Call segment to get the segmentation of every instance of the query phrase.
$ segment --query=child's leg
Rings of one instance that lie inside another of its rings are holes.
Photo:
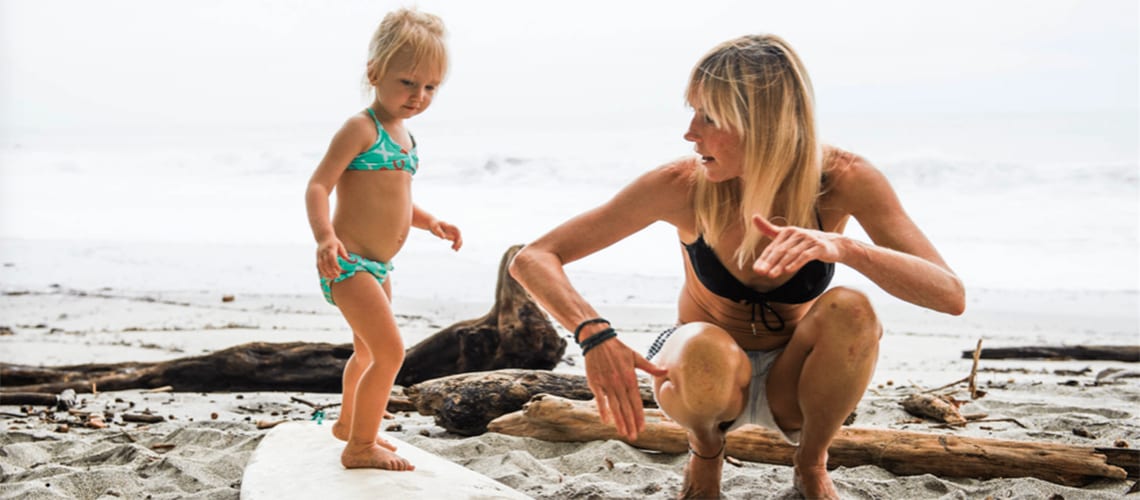
[[[372,363],[371,353],[361,338],[354,331],[353,338],[353,354],[346,363],[342,383],[342,402],[339,417],[332,427],[333,436],[342,441],[347,441],[349,437],[352,419],[355,412],[355,391],[364,368]],[[378,435],[375,443],[390,450],[395,451],[397,447]]]
[[[357,353],[369,352],[370,363],[365,364],[363,359],[356,359],[360,370],[353,393],[345,386],[345,399],[351,399],[351,421],[346,446],[341,458],[345,468],[379,468],[393,470],[414,470],[413,466],[404,459],[377,444],[376,439],[391,388],[404,356],[403,345],[387,294],[374,278],[364,273],[332,285],[334,299],[354,332],[354,341],[359,340],[362,348]]]

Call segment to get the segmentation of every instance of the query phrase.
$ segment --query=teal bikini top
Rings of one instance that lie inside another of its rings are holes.
[[[402,170],[414,175],[418,168],[418,157],[414,136],[411,137],[413,146],[410,152],[401,147],[383,128],[372,110],[368,107],[367,111],[372,118],[377,128],[378,136],[374,145],[354,158],[347,167],[348,170]]]

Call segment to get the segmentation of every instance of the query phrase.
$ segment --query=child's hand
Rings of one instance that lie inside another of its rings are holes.
[[[337,237],[332,237],[318,244],[317,255],[317,266],[320,277],[330,279],[334,279],[340,275],[342,270],[337,259],[338,255],[346,260],[350,259],[348,253],[342,242]]]
[[[451,249],[458,251],[462,245],[462,238],[460,230],[455,226],[446,222],[436,219],[429,227],[429,231],[434,235],[442,239],[447,240],[452,242]]]

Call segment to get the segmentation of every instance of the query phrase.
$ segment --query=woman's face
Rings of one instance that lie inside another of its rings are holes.
[[[743,148],[740,137],[732,131],[726,128],[718,128],[716,123],[704,113],[702,109],[694,107],[694,114],[684,138],[694,143],[696,152],[701,156],[700,161],[706,172],[707,179],[713,182],[721,182],[741,176],[743,168],[742,155]]]

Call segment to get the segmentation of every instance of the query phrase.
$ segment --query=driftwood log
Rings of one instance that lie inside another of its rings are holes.
[[[534,370],[505,369],[494,371],[461,374],[430,380],[405,388],[404,393],[422,415],[433,415],[436,424],[452,432],[468,436],[485,433],[487,424],[501,415],[520,410],[533,396],[543,393],[550,394],[573,400],[588,400],[594,397],[587,384],[585,376]],[[644,405],[648,407],[657,406],[649,386],[642,385],[641,396]]]
[[[407,350],[404,363],[396,379],[396,384],[407,387],[416,383],[453,374],[506,368],[551,369],[562,359],[566,346],[566,340],[560,337],[546,315],[508,271],[510,261],[523,246],[515,245],[507,250],[500,262],[494,305],[488,313],[480,318],[458,322],[434,334]]]
[[[6,393],[27,392],[56,394],[66,389],[72,389],[80,393],[89,393],[95,390],[104,391],[152,388],[170,386],[185,392],[275,390],[284,391],[339,392],[344,364],[352,352],[352,344],[299,343],[247,343],[205,355],[152,363],[89,364],[42,368],[0,364],[0,376],[5,384],[0,390],[0,399]]]
[[[220,391],[295,391],[337,393],[341,391],[343,368],[352,351],[352,344],[304,343],[267,343],[256,342],[236,346],[209,354],[154,363],[131,362],[107,364],[99,363],[52,367],[39,367],[0,363],[0,404],[56,404],[58,394],[67,389],[82,393],[170,386],[179,391],[197,392]],[[507,251],[500,266],[495,305],[487,316],[448,327],[408,350],[401,381],[414,380],[494,367],[551,368],[560,360],[566,345],[537,306],[506,271],[510,259],[520,247],[516,246]],[[407,410],[397,402],[388,411]]]
[[[1004,477],[1034,477],[1062,485],[1080,486],[1102,478],[1122,480],[1128,476],[1124,468],[1108,463],[1107,457],[1093,448],[1059,444],[962,437],[951,435],[877,429],[842,428],[829,449],[828,467],[870,465],[877,465],[897,475],[914,475],[928,473],[943,477],[959,477],[985,479]],[[601,424],[593,402],[581,402],[540,394],[526,404],[524,410],[501,416],[488,425],[489,431],[552,441],[571,442],[616,439],[623,440],[612,425]],[[776,432],[753,426],[747,426],[727,434],[727,454],[740,459],[773,464],[791,465],[794,448]],[[671,453],[684,453],[687,449],[686,431],[676,423],[665,421],[659,410],[646,410],[646,429],[630,445]]]
[[[1117,345],[1083,346],[1030,346],[999,348],[986,348],[981,351],[980,357],[984,359],[1041,359],[1064,360],[1097,360],[1135,362],[1140,362],[1140,345]],[[973,356],[973,351],[962,351],[962,358],[968,358]]]

